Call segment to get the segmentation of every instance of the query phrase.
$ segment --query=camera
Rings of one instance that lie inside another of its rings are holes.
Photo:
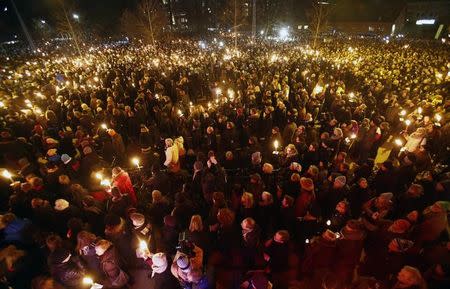
[[[183,232],[179,234],[179,239],[178,244],[176,247],[177,251],[182,252],[180,253],[186,254],[189,258],[193,258],[195,255],[194,249],[195,247],[194,243],[193,243],[187,239],[186,238],[186,234],[187,233]]]

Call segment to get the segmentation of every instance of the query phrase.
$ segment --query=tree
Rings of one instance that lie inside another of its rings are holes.
[[[79,44],[81,38],[82,40],[83,30],[82,25],[78,14],[69,13],[72,11],[77,11],[74,9],[75,5],[71,2],[66,4],[64,0],[60,0],[58,1],[60,9],[56,10],[54,14],[55,24],[55,28],[57,32],[62,34],[69,35],[73,41],[78,52],[81,57],[81,52]]]
[[[155,42],[155,39],[163,33],[168,23],[167,14],[160,0],[141,0],[134,10],[125,10],[121,17],[121,28],[124,33],[134,37],[142,38],[146,41],[151,42],[154,46]]]
[[[315,48],[317,43],[317,40],[321,32],[325,31],[328,25],[328,18],[330,14],[332,5],[327,3],[328,2],[320,2],[314,1],[312,5],[311,14],[311,18],[310,27],[312,32],[313,42],[313,48]],[[326,3],[328,4],[323,4]]]
[[[248,1],[232,0],[227,0],[220,19],[223,27],[233,29],[233,35],[234,39],[235,49],[237,48],[237,41],[238,31],[241,31],[248,27],[251,13],[250,14],[250,9]]]

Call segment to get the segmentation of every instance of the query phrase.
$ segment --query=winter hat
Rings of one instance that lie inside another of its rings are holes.
[[[69,163],[72,159],[69,155],[65,154],[64,153],[61,157],[61,161],[65,164]]]
[[[180,254],[179,258],[176,261],[178,267],[183,271],[185,271],[189,269],[191,264],[190,263],[189,257],[185,254]]]
[[[62,211],[68,208],[69,206],[69,202],[67,200],[63,199],[57,199],[55,202],[54,210],[55,209],[57,211]]]
[[[335,178],[335,183],[339,184],[342,187],[346,185],[346,177],[344,176],[339,176]]]
[[[162,273],[167,269],[168,265],[167,259],[165,254],[163,253],[157,253],[152,256],[152,266],[153,274],[156,273]]]
[[[308,191],[313,191],[314,189],[314,183],[312,179],[304,177],[303,176],[300,180],[300,184],[302,189]]]
[[[132,213],[130,216],[130,218],[134,227],[141,227],[145,222],[145,216],[143,214],[137,213]]]
[[[70,260],[71,255],[69,250],[62,248],[58,248],[50,254],[49,258],[51,263],[54,264],[60,264],[65,263]]]

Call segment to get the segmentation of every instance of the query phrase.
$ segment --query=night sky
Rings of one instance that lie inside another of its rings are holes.
[[[80,14],[85,24],[92,26],[99,30],[104,34],[113,34],[118,31],[119,20],[122,13],[126,8],[133,7],[140,0],[62,0],[66,2],[68,7],[74,6],[73,10]],[[335,11],[333,18],[338,20],[347,21],[365,21],[388,20],[394,17],[401,9],[405,1],[401,0],[339,0],[340,4]],[[43,19],[51,25],[54,18],[55,11],[59,9],[58,0],[14,0],[28,27],[32,33],[32,28],[33,19]],[[20,27],[16,16],[11,5],[11,0],[0,0],[0,41],[13,40],[16,33],[20,39],[22,36]],[[311,0],[295,0],[297,10],[300,14],[305,15],[301,11],[308,6]],[[303,16],[298,15],[298,18],[304,21]],[[6,6],[8,11],[3,11]]]

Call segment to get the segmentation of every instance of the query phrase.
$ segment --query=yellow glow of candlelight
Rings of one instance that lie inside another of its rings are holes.
[[[274,148],[277,150],[279,148],[279,144],[278,140],[275,140],[274,143]]]
[[[132,159],[132,163],[138,167],[139,167],[140,160],[138,159],[140,158],[135,157]]]
[[[12,174],[7,170],[5,170],[7,169],[3,170],[2,175],[4,177],[10,179],[12,178]]]
[[[142,250],[148,250],[148,246],[146,242],[144,240],[140,240],[139,243],[139,249]]]
[[[101,180],[101,184],[100,182],[101,185],[106,187],[111,186],[111,184],[110,180],[106,179]]]
[[[90,277],[87,276],[83,278],[82,281],[84,285],[93,285],[94,283],[93,279]]]

